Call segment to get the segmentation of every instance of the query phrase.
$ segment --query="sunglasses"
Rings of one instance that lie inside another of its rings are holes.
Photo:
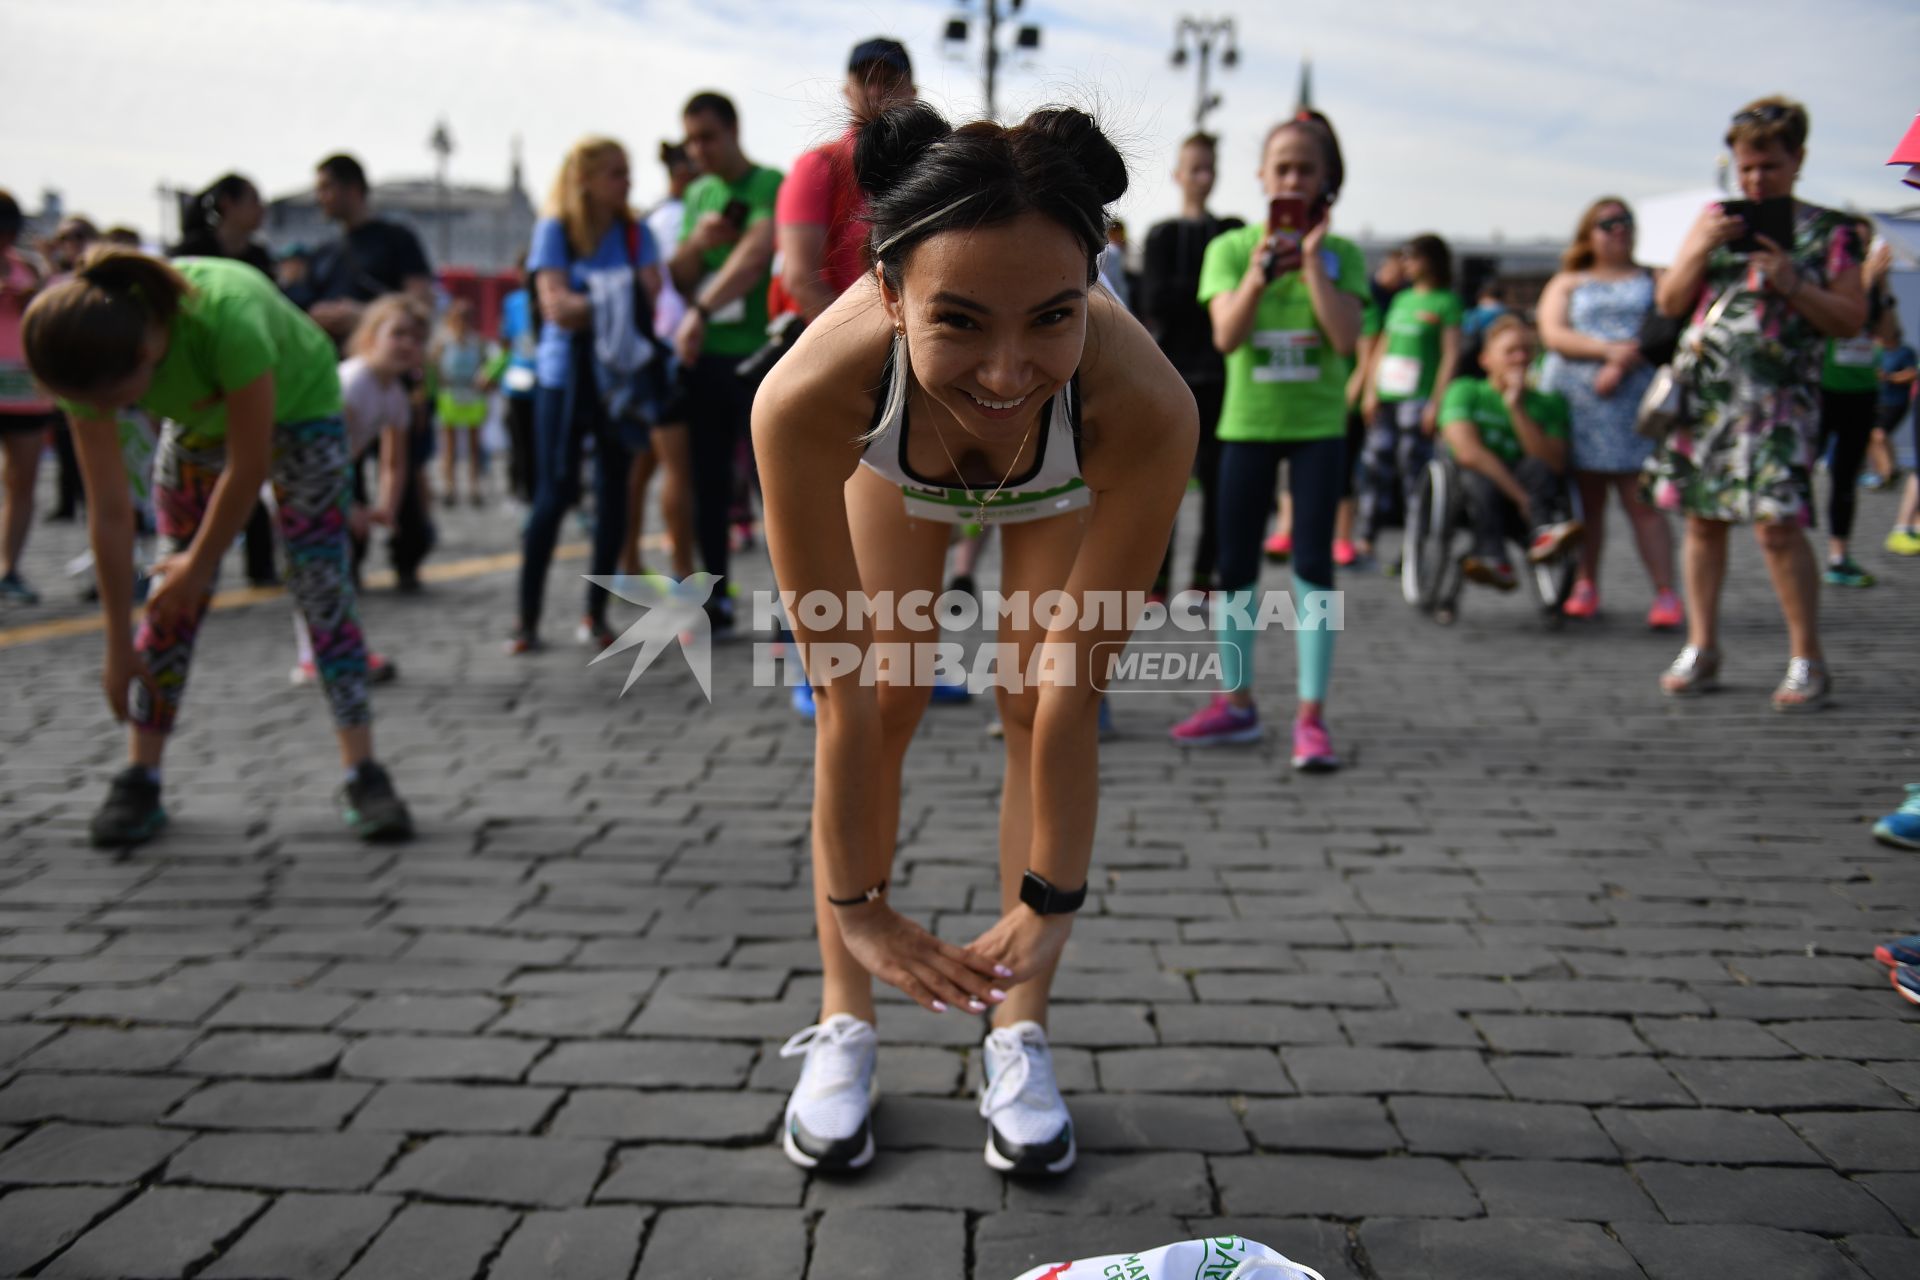
[[[1748,123],[1765,124],[1775,124],[1789,117],[1790,111],[1787,107],[1770,104],[1736,113],[1731,119],[1731,124],[1737,126]]]
[[[1629,215],[1618,215],[1598,220],[1594,225],[1599,231],[1610,232],[1633,229],[1635,225],[1633,217]]]

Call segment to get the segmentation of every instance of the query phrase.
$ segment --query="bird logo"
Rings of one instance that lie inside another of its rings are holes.
[[[633,649],[638,649],[621,691],[623,697],[660,654],[676,639],[704,696],[711,702],[711,624],[704,607],[722,578],[705,572],[696,572],[681,580],[657,574],[631,575],[585,575],[586,579],[622,600],[646,610],[617,640],[589,661],[590,666]]]

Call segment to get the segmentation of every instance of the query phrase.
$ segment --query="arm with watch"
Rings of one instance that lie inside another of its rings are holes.
[[[698,358],[704,346],[706,330],[715,313],[746,296],[757,286],[764,286],[769,276],[774,248],[775,222],[769,217],[748,226],[720,268],[687,294],[688,308],[676,335],[675,346],[682,363],[689,363]]]

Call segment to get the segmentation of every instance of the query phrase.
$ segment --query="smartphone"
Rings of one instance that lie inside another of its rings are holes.
[[[1306,201],[1298,197],[1277,197],[1270,202],[1267,226],[1269,233],[1279,233],[1291,235],[1296,240],[1303,238],[1312,225],[1309,219],[1310,210]]]
[[[722,212],[722,217],[737,229],[744,229],[750,213],[749,205],[743,200],[735,198],[725,206]]]
[[[1751,254],[1763,248],[1756,237],[1764,235],[1783,248],[1791,249],[1793,241],[1794,199],[1789,196],[1760,201],[1736,200],[1723,201],[1721,207],[1726,214],[1742,218],[1746,225],[1745,233],[1727,246],[1734,253]]]

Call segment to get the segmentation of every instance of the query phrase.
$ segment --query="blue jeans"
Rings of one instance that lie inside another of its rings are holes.
[[[581,464],[586,439],[595,440],[595,513],[590,573],[603,576],[615,573],[626,526],[627,487],[631,456],[607,422],[596,393],[577,390],[577,378],[568,387],[540,387],[535,390],[533,435],[534,501],[525,527],[519,589],[520,629],[527,637],[537,635],[547,575],[565,513],[581,499]],[[585,611],[593,622],[604,625],[608,594],[602,587],[587,585]]]

